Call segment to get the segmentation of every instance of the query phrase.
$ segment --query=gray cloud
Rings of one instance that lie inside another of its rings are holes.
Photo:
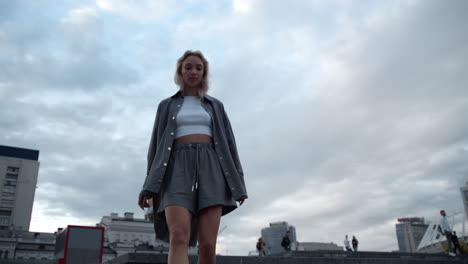
[[[4,32],[0,44],[3,48],[0,54],[0,60],[3,65],[9,65],[0,72],[0,81],[5,83],[8,89],[20,89],[27,93],[33,86],[37,89],[81,89],[85,90],[94,89],[116,85],[128,85],[136,82],[139,77],[137,72],[123,61],[121,57],[111,52],[112,44],[107,41],[107,35],[101,21],[91,9],[77,10],[63,17],[52,19],[38,14],[34,23],[23,23],[23,17],[19,15],[11,18],[2,24],[2,28]]]

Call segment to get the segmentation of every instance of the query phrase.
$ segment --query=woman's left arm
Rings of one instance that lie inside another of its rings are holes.
[[[244,175],[238,153],[234,134],[227,114],[224,108],[224,106],[222,106],[225,129],[227,135],[227,139],[230,153],[234,162],[234,164],[241,179],[242,183],[245,187]],[[240,199],[241,205],[245,199]]]

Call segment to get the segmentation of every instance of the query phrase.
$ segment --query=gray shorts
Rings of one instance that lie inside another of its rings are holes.
[[[214,151],[212,143],[185,143],[174,145],[165,175],[161,193],[161,198],[157,212],[162,213],[168,205],[179,205],[189,210],[192,214],[197,215],[199,211],[210,206],[217,205],[223,205],[223,216],[238,207],[233,199],[230,191],[224,177],[216,152]]]

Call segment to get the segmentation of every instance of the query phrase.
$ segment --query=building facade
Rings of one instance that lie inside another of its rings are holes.
[[[287,231],[291,231],[289,236],[291,243],[292,250],[297,241],[296,236],[296,231],[295,227],[290,225],[287,222],[283,221],[279,222],[270,223],[268,227],[261,229],[261,235],[263,239],[266,244],[266,248],[267,254],[279,254],[285,251],[281,244],[282,239]]]
[[[467,220],[468,218],[468,182],[466,182],[466,185],[461,187],[460,189],[461,193],[462,201],[464,206],[464,210],[466,218]]]
[[[0,236],[0,259],[12,259],[35,260],[54,260],[55,238],[55,234],[53,233],[32,232],[24,231],[19,231],[17,232],[12,232],[9,236]]]
[[[35,150],[6,146],[0,145],[0,233],[10,232],[11,230],[28,231],[30,224],[35,191],[37,183],[39,167],[39,151]]]
[[[330,242],[331,243],[311,242],[297,242],[296,250],[299,251],[318,251],[322,250],[331,251],[344,251],[343,247],[337,245],[337,244]]]
[[[105,252],[109,252],[109,254],[104,254],[103,261],[104,262],[116,257],[129,253],[139,252],[160,254],[164,253],[167,254],[170,246],[165,242],[158,240],[156,240],[155,235],[153,222],[143,219],[135,218],[133,213],[128,212],[121,216],[116,213],[112,213],[108,216],[103,216],[101,220],[97,225],[105,228],[104,241]],[[197,248],[190,247],[189,250],[189,254],[193,255],[197,254]]]
[[[409,218],[402,218],[398,219],[398,223],[396,225],[396,234],[400,252],[417,252],[418,247],[428,227],[428,225],[424,222],[424,218],[418,217],[413,217]]]

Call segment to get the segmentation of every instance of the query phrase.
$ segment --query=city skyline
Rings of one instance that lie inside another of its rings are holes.
[[[178,91],[173,81],[176,60],[186,49],[201,50],[210,62],[210,94],[223,102],[235,134],[249,196],[244,205],[222,219],[221,226],[228,226],[218,238],[218,254],[244,255],[254,249],[262,227],[272,222],[285,221],[296,227],[298,241],[334,242],[341,246],[345,234],[359,238],[359,250],[393,251],[398,249],[395,233],[396,219],[403,216],[423,216],[428,220],[438,219],[440,209],[445,209],[449,215],[464,209],[459,189],[468,181],[468,125],[464,117],[468,109],[468,63],[467,0],[448,1],[299,1],[233,0],[219,1],[183,0],[177,4],[164,1],[84,0],[63,2],[5,1],[0,3],[0,63],[5,66],[0,73],[0,145],[40,150],[41,156],[30,231],[52,232],[69,224],[95,225],[102,216],[115,212],[134,212],[137,219],[145,216],[136,204],[145,176],[148,144],[158,102]]]

